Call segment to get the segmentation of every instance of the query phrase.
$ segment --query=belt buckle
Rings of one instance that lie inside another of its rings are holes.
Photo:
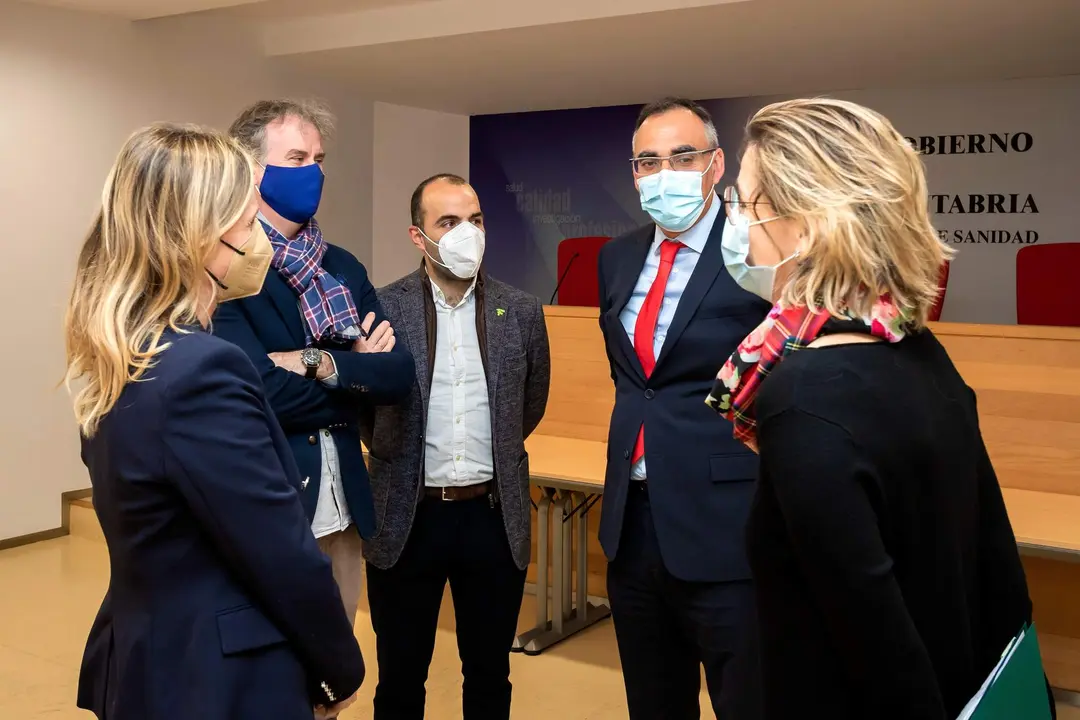
[[[452,501],[452,499],[447,497],[447,493],[448,487],[444,485],[441,489],[441,500],[445,502]]]

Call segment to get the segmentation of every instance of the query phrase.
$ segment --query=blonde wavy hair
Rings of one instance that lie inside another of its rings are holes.
[[[761,189],[777,215],[794,219],[802,226],[807,243],[779,300],[785,306],[803,305],[841,315],[846,309],[865,318],[877,297],[888,292],[912,328],[922,328],[939,294],[938,278],[943,263],[955,254],[941,242],[930,221],[925,171],[919,155],[884,116],[859,104],[831,99],[801,99],[772,104],[759,110],[748,123],[746,134],[747,150],[755,151]]]
[[[198,322],[200,310],[208,311],[216,291],[203,268],[223,233],[240,219],[255,189],[251,157],[237,142],[217,132],[195,126],[158,124],[137,131],[125,142],[106,180],[100,209],[78,257],[76,277],[65,320],[67,367],[64,382],[72,393],[76,418],[85,437],[92,437],[103,417],[112,409],[127,384],[139,380],[168,345],[160,340],[167,329],[179,331]],[[77,391],[71,388],[78,379],[86,380]]]

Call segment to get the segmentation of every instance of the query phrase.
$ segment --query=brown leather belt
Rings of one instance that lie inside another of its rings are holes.
[[[482,497],[490,494],[492,487],[491,481],[477,484],[465,486],[435,487],[425,487],[425,497],[449,502],[470,500]]]

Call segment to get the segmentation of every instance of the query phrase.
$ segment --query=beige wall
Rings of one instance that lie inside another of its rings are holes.
[[[410,242],[407,230],[411,223],[409,205],[412,192],[421,181],[437,173],[448,172],[468,178],[469,152],[469,117],[377,102],[374,106],[373,175],[374,180],[371,230],[372,262],[370,268],[375,286],[382,286],[416,269],[421,258]]]
[[[62,492],[90,485],[78,454],[78,438],[67,394],[56,386],[65,368],[61,326],[76,255],[97,204],[106,172],[123,140],[136,128],[156,120],[191,121],[226,127],[240,107],[260,96],[281,93],[323,96],[339,114],[341,136],[330,147],[326,196],[320,217],[330,238],[370,264],[372,133],[372,104],[343,87],[321,87],[300,77],[277,78],[246,28],[206,22],[203,18],[174,18],[135,25],[80,13],[0,2],[0,95],[5,105],[0,117],[0,214],[10,227],[5,239],[6,261],[0,264],[0,303],[8,310],[0,366],[0,540],[60,526]]]

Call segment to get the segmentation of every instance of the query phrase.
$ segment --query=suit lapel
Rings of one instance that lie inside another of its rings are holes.
[[[404,285],[398,298],[401,327],[406,336],[406,344],[413,356],[416,376],[416,381],[421,397],[421,406],[425,415],[428,404],[430,380],[428,376],[428,361],[427,332],[423,292],[430,292],[427,279],[421,273],[414,273]]]
[[[629,363],[635,369],[641,380],[645,380],[644,372],[641,363],[620,319],[620,315],[632,295],[644,266],[649,250],[652,245],[655,233],[655,226],[650,225],[642,229],[640,233],[634,237],[632,243],[613,279],[613,304],[606,314],[605,325]]]
[[[301,312],[299,306],[299,298],[276,271],[272,269],[266,278],[264,285],[271,303],[281,318],[288,330],[290,335],[298,347],[304,347],[306,343],[306,335]]]
[[[494,413],[497,406],[496,397],[500,369],[503,363],[504,351],[506,345],[507,311],[502,294],[497,284],[489,278],[485,280],[484,313],[484,321],[486,325],[487,380],[489,403],[493,423],[495,420]]]
[[[654,226],[647,226],[633,240],[630,248],[624,259],[624,263],[615,278],[616,284],[614,288],[614,301],[610,311],[617,318],[631,297],[645,263],[648,252],[653,243],[655,232]]]
[[[668,331],[654,370],[654,375],[684,331],[711,287],[720,271],[724,269],[721,238],[725,220],[721,214],[716,220],[700,257],[679,302],[673,319]]]

